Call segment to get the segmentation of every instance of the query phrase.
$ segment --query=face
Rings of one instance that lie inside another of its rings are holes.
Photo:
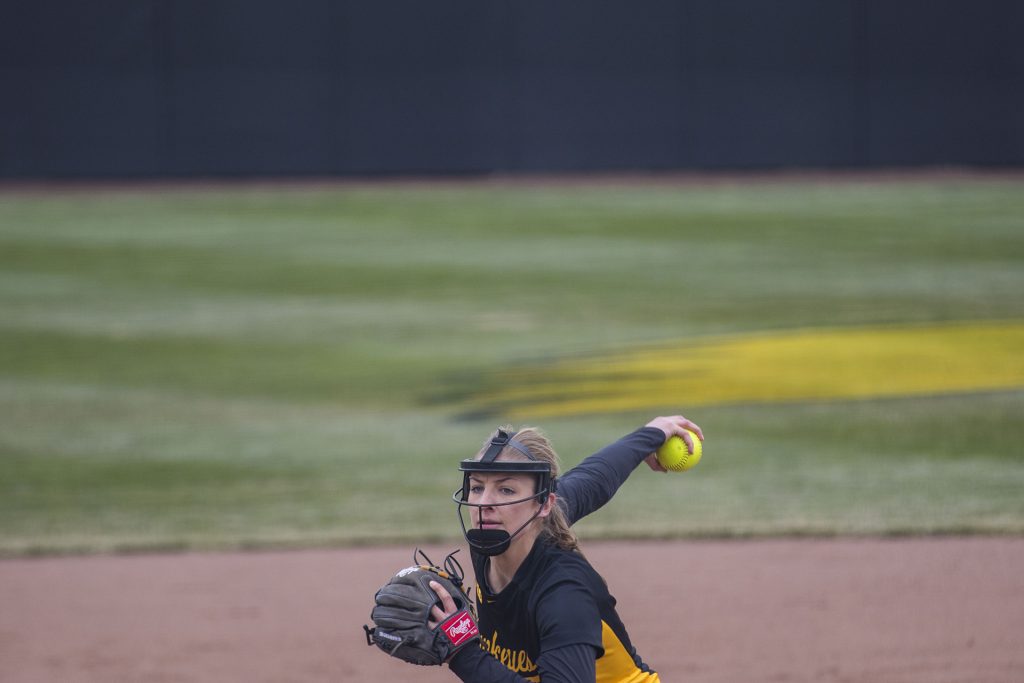
[[[535,499],[526,500],[520,503],[508,504],[528,497],[535,493],[536,478],[530,475],[503,473],[472,473],[469,478],[469,489],[468,502],[482,506],[471,508],[472,523],[474,528],[503,530],[512,535],[536,514],[541,506]],[[549,509],[549,503],[545,503],[537,518],[547,517]]]

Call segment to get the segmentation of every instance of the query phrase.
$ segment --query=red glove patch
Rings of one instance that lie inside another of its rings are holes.
[[[470,639],[479,635],[478,627],[468,610],[465,609],[454,614],[445,621],[441,626],[443,631],[454,646],[458,646]]]

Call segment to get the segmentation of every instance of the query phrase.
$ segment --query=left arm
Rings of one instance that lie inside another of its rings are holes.
[[[537,660],[537,672],[542,683],[594,683],[596,676],[596,658],[602,654],[599,611],[590,594],[579,584],[567,582],[550,592],[550,597],[539,601],[537,620],[545,644]],[[465,683],[525,683],[529,680],[508,668],[489,653],[475,645],[460,650],[448,661],[449,669]],[[437,582],[431,582],[431,587],[438,595],[441,605],[433,605],[427,627],[432,630],[455,611],[455,604],[449,593]]]
[[[595,648],[584,644],[564,646],[541,653],[537,664],[541,683],[594,683],[596,676]],[[527,683],[528,679],[524,678],[507,668],[491,655],[479,648],[473,647],[458,652],[449,662],[449,668],[464,683]]]

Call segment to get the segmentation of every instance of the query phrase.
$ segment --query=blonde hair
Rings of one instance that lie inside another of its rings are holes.
[[[499,430],[514,435],[513,439],[527,448],[535,460],[550,463],[552,481],[561,474],[561,470],[558,456],[549,440],[539,429],[532,427],[524,427],[516,431],[511,425],[502,425]],[[556,498],[548,515],[541,519],[541,534],[555,545],[565,550],[580,552],[578,538],[570,526],[564,511]],[[497,456],[496,460],[513,461],[529,461],[528,457],[509,444]],[[477,459],[481,457],[487,449],[491,440],[498,434],[495,430],[478,454]]]

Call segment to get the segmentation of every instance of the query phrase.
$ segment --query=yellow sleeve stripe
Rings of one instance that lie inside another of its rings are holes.
[[[637,666],[629,652],[609,625],[602,620],[602,640],[605,654],[596,661],[597,667],[596,683],[661,683],[657,673],[642,672]]]

